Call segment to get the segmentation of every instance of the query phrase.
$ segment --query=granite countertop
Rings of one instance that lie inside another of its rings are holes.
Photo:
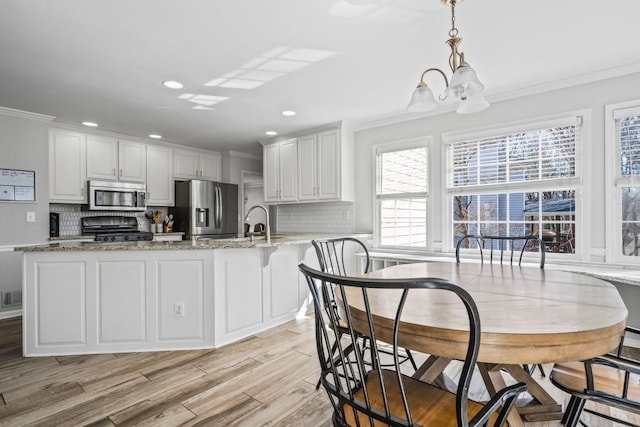
[[[192,241],[156,241],[120,242],[69,241],[61,240],[46,244],[17,247],[15,251],[30,252],[88,251],[156,250],[191,250],[214,249],[255,248],[275,247],[285,245],[310,244],[311,240],[319,238],[327,238],[347,236],[362,238],[367,238],[371,235],[352,233],[342,234],[320,233],[279,233],[271,235],[271,244],[267,244],[265,237],[254,237],[253,242],[248,238],[211,239]]]

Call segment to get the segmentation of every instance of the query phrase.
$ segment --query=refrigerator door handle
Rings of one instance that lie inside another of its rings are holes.
[[[219,230],[222,226],[222,206],[223,208],[222,192],[220,186],[216,187],[216,199],[217,209],[216,226]]]

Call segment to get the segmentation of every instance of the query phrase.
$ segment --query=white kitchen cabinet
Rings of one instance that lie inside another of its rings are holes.
[[[297,201],[297,139],[290,139],[288,140],[274,143],[264,146],[263,151],[263,165],[265,202],[271,203],[276,202]]]
[[[298,143],[298,200],[302,201],[323,200],[338,200],[341,196],[341,175],[340,136],[337,128],[327,131],[299,138]]]
[[[354,157],[353,132],[342,123],[332,123],[300,136],[294,139],[268,144],[263,147],[264,160],[263,164],[265,201],[272,203],[291,202],[354,201]],[[291,145],[284,149],[285,143]]]
[[[173,149],[160,146],[148,145],[146,157],[146,182],[147,196],[146,203],[151,206],[173,206],[175,201],[173,175]]]
[[[86,203],[86,164],[85,160],[86,138],[84,134],[65,130],[51,129],[49,135],[49,201],[65,203]]]
[[[218,153],[206,153],[184,150],[175,150],[174,155],[175,168],[174,175],[176,179],[200,179],[214,181],[221,181],[221,155]]]
[[[146,180],[146,164],[147,166],[146,155],[147,145],[142,143],[133,142],[120,140],[118,143],[118,156],[119,174],[118,179],[123,181],[138,182],[144,183]]]
[[[24,257],[24,306],[29,307],[24,313],[25,347],[23,351],[26,356],[62,354],[81,354],[144,351],[161,351],[200,348],[212,348],[214,343],[214,306],[213,258],[211,250],[177,250],[155,251],[142,250],[138,251],[89,251],[25,252]]]
[[[146,145],[141,143],[126,141],[119,141],[115,139],[101,136],[89,135],[87,139],[86,159],[87,177],[91,179],[118,180],[132,182],[145,182],[146,178]]]

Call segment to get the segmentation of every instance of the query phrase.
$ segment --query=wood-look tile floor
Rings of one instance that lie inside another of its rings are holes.
[[[331,407],[323,390],[314,390],[319,371],[315,351],[312,318],[296,320],[216,350],[134,353],[55,357],[22,358],[21,318],[0,320],[0,426],[132,426],[285,426],[330,426]],[[526,423],[527,427],[543,427],[560,426],[559,422]],[[548,382],[542,382],[560,401],[566,397]],[[613,424],[596,420],[591,426],[609,426]]]

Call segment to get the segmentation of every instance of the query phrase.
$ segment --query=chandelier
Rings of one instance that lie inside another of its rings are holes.
[[[476,73],[465,60],[464,52],[458,52],[458,47],[462,40],[458,35],[458,30],[455,26],[455,6],[460,0],[441,0],[445,4],[451,6],[451,26],[447,43],[452,51],[449,60],[449,65],[453,73],[450,82],[444,72],[438,68],[428,68],[422,73],[419,83],[412,96],[407,109],[412,112],[424,112],[436,109],[439,105],[431,90],[424,81],[426,74],[433,71],[438,73],[444,78],[446,86],[445,92],[438,97],[441,102],[450,97],[461,101],[455,111],[460,114],[466,114],[478,112],[486,109],[489,105],[482,94],[484,86],[478,79]]]

